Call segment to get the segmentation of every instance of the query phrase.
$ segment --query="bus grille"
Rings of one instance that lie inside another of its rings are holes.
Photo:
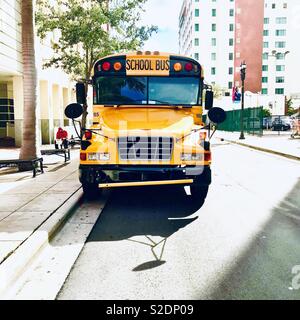
[[[120,160],[146,160],[151,161],[164,160],[170,160],[172,155],[173,143],[173,137],[148,137],[132,136],[130,137],[120,137],[118,141],[119,154]]]

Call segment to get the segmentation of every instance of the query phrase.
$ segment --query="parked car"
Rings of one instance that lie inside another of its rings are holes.
[[[287,122],[285,119],[275,118],[275,119],[272,123],[272,130],[275,131],[287,131],[291,130],[291,126],[288,120]]]

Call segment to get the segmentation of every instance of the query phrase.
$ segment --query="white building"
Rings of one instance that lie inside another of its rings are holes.
[[[193,57],[203,65],[205,72],[205,77],[208,82],[217,84],[224,88],[231,89],[233,84],[234,52],[234,1],[229,0],[217,1],[210,0],[206,1],[184,0],[180,14],[179,37],[179,49],[181,54]]]
[[[286,76],[288,71],[287,64],[287,60],[289,59],[290,51],[290,47],[288,35],[290,31],[288,27],[290,26],[289,19],[289,13],[291,9],[291,0],[288,4],[287,0],[265,0],[264,17],[263,44],[263,56],[262,79],[262,93],[271,95],[276,94],[283,94],[287,93],[287,78]]]
[[[237,67],[248,51],[248,56],[245,61],[251,62],[256,74],[263,64],[260,77],[247,77],[249,87],[256,87],[255,94],[261,87],[261,93],[269,96],[276,101],[275,95],[283,95],[294,98],[294,107],[300,106],[300,84],[299,80],[300,68],[299,60],[300,54],[300,42],[296,40],[300,30],[300,0],[252,0],[257,3],[256,8],[251,1],[237,0],[183,0],[182,8],[179,17],[179,43],[180,53],[194,58],[204,65],[205,77],[208,82],[215,83],[225,89],[230,89],[239,78]],[[263,30],[259,30],[258,34],[250,39],[245,39],[246,29],[255,27],[255,20],[258,16],[263,18]],[[262,45],[262,60],[252,57],[249,53],[249,47],[257,48],[259,41]],[[236,35],[241,34],[242,38]],[[249,9],[253,10],[252,14]]]
[[[16,146],[21,146],[23,114],[23,79],[22,74],[23,70],[22,57],[21,32],[21,0],[0,0],[0,143],[8,139],[14,139]],[[41,130],[40,140],[44,143],[52,143],[54,136],[54,127],[61,125],[69,125],[69,120],[64,118],[63,108],[70,102],[75,100],[75,93],[73,89],[73,85],[66,74],[62,70],[56,69],[48,69],[42,70],[42,63],[52,55],[52,51],[50,47],[50,43],[54,35],[49,35],[48,39],[42,43],[37,39],[36,51],[38,68],[38,90],[39,94],[38,99],[38,108],[40,116],[39,123]]]

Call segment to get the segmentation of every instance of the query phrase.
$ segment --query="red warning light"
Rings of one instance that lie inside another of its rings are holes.
[[[186,63],[185,66],[185,70],[189,72],[192,71],[193,67],[193,64],[191,63]]]
[[[105,71],[109,71],[111,66],[112,65],[108,62],[104,62],[102,65],[102,69]]]

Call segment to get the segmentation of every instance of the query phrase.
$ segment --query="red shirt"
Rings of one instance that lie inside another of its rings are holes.
[[[56,134],[56,139],[62,139],[63,137],[63,131],[65,131],[61,128],[59,128]]]

